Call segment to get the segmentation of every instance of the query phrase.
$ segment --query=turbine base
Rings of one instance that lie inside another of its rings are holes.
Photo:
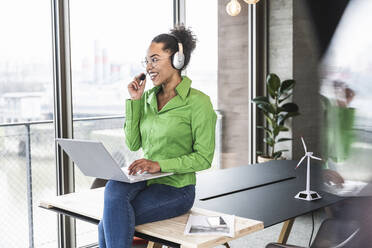
[[[302,191],[298,193],[295,197],[297,199],[299,199],[309,201],[317,200],[322,198],[317,192],[313,191],[308,191],[304,190],[306,191]]]

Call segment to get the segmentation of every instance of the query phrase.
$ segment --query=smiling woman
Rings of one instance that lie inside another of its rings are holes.
[[[167,172],[172,172],[172,175],[131,184],[114,181],[109,181],[106,185],[103,217],[99,225],[99,247],[131,247],[135,225],[171,218],[185,213],[192,207],[195,196],[195,187],[196,181],[195,172],[210,168],[214,153],[216,116],[209,97],[203,93],[191,87],[191,80],[185,76],[181,76],[181,72],[189,63],[191,54],[195,47],[196,40],[191,31],[181,26],[174,29],[168,34],[160,34],[153,39],[148,49],[145,62],[147,71],[154,85],[152,89],[145,91],[146,79],[141,80],[141,73],[128,84],[128,89],[131,99],[126,100],[126,119],[124,128],[129,149],[135,151],[142,148],[144,153],[144,158],[134,161],[129,167],[129,174]]]

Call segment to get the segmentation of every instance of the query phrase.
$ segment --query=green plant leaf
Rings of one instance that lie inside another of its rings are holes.
[[[264,112],[274,114],[275,112],[275,110],[271,104],[262,103],[258,103],[257,106],[260,109]]]
[[[279,128],[280,131],[285,131],[283,132],[288,131],[290,130],[286,127],[282,125],[280,125]]]
[[[288,92],[292,89],[294,88],[295,84],[295,80],[289,79],[291,80],[284,80],[281,84],[279,90],[280,94],[283,94]]]
[[[299,109],[297,104],[293,103],[287,103],[280,107],[283,109],[284,109],[285,112],[298,112]]]
[[[270,103],[267,97],[263,96],[259,96],[255,98],[253,100],[251,100],[257,104],[260,103],[263,103],[270,104]]]
[[[264,153],[261,151],[256,151],[257,156],[258,155],[262,155]]]
[[[286,118],[293,117],[300,115],[300,113],[298,112],[290,112],[292,113],[287,113],[287,114],[288,117]]]
[[[258,126],[256,127],[262,129],[272,137],[272,132],[269,128],[262,126]]]
[[[286,112],[285,111],[282,107],[277,107],[276,112],[276,114],[278,114],[282,112]]]
[[[278,151],[277,151],[273,154],[280,152],[285,152],[290,150],[286,149],[283,149]]]
[[[272,73],[271,73],[267,76],[267,86],[270,94],[272,98],[275,98],[276,93],[278,90],[280,86],[280,79],[276,74]]]
[[[281,138],[276,141],[277,143],[286,141],[293,140],[292,138]]]
[[[268,145],[272,147],[275,143],[273,139],[270,137],[266,137],[265,139],[264,137],[264,142],[268,144]]]
[[[282,154],[282,152],[278,151],[279,152],[275,152],[273,155],[273,157],[276,161],[276,159],[280,158],[280,157]]]
[[[273,128],[273,134],[275,138],[279,133],[280,131],[279,126],[275,126],[274,130]]]
[[[274,121],[268,114],[268,113],[263,112],[264,115],[269,125],[269,126],[273,126]]]
[[[294,94],[291,93],[287,95],[283,98],[281,100],[280,98],[278,102],[281,103],[287,99]]]
[[[282,123],[285,118],[286,115],[282,114],[279,114],[277,117],[277,125],[279,125],[279,126],[284,124]]]
[[[285,114],[280,123],[278,124],[283,125],[284,125],[285,120],[291,117],[294,117],[300,115],[300,113],[298,112],[292,112]]]
[[[273,153],[273,155],[274,159],[275,159],[279,158],[282,154],[283,152],[288,151],[290,150],[287,149],[282,149],[284,150],[280,150]]]
[[[269,92],[269,96],[273,99],[275,99],[276,95],[277,94],[273,91],[271,90],[273,89],[267,88],[268,92]]]

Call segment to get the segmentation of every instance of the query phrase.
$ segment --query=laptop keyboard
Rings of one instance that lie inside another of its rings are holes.
[[[134,175],[129,175],[128,169],[126,168],[122,168],[122,170],[127,176],[130,180],[134,180],[140,178],[144,178],[153,176],[150,173],[146,172],[144,172],[141,174],[138,173]]]

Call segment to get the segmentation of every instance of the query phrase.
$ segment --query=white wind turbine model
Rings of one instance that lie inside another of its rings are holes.
[[[305,154],[301,159],[297,165],[296,168],[297,169],[305,158],[307,158],[307,171],[306,190],[300,192],[294,197],[298,199],[310,201],[320,199],[321,197],[317,192],[313,191],[310,190],[310,158],[320,160],[322,159],[314,156],[313,157],[313,152],[308,152],[303,138],[301,137],[302,142],[304,147],[305,153]]]

